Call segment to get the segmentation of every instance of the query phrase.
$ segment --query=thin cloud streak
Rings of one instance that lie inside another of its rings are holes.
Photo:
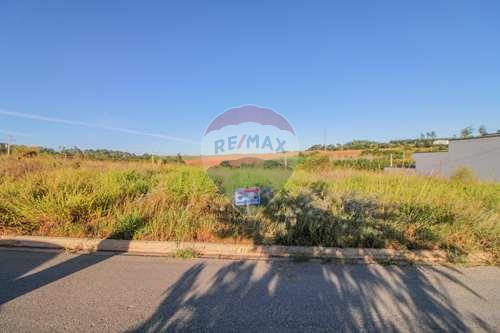
[[[48,117],[34,114],[30,114],[11,111],[0,109],[0,115],[2,115],[33,120],[77,126],[101,129],[136,135],[152,137],[167,140],[175,141],[189,144],[193,144],[197,145],[200,143],[191,140],[162,134],[160,133],[152,133],[117,127],[110,126],[70,120],[59,118]]]
[[[3,134],[15,136],[31,137],[32,136],[26,133],[19,132],[6,130],[0,129],[0,133]]]

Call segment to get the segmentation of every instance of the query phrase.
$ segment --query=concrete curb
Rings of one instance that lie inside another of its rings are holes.
[[[290,246],[280,246],[274,245],[270,246],[241,244],[226,244],[190,242],[151,241],[102,239],[29,236],[0,236],[0,247],[34,248],[41,249],[62,249],[86,252],[105,251],[132,254],[167,256],[175,255],[179,250],[187,249],[194,250],[200,257],[221,258],[260,259],[267,259],[275,257],[287,257],[305,259],[313,258],[352,261],[368,263],[400,261],[434,264],[446,263],[448,259],[446,252],[439,250],[403,250],[381,249],[347,248]]]

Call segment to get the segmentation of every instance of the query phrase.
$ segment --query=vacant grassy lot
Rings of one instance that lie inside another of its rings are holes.
[[[500,262],[500,184],[490,184],[471,181],[434,179],[416,176],[392,175],[374,172],[339,169],[301,167],[297,170],[283,188],[267,206],[253,209],[249,215],[232,207],[231,203],[221,190],[201,168],[176,164],[159,166],[143,162],[102,162],[56,159],[51,157],[17,158],[0,157],[0,232],[4,234],[103,237],[131,239],[222,241],[351,247],[424,248],[444,248],[458,260],[475,251],[485,251],[493,262]],[[279,171],[270,169],[269,173],[275,182],[280,182]],[[239,184],[242,175],[235,171],[235,181],[228,184]]]

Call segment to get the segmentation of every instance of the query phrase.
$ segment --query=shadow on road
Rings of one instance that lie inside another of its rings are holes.
[[[38,252],[33,256],[33,260],[23,261],[16,260],[15,265],[8,265],[9,269],[5,271],[0,265],[0,280],[2,284],[0,291],[0,310],[2,304],[63,278],[77,272],[106,260],[115,255],[114,253],[82,254],[49,266],[50,261],[61,253],[58,251],[47,251],[45,252]],[[38,246],[32,245],[41,249],[51,248],[51,244],[39,242]],[[39,268],[47,263],[48,268]]]
[[[442,268],[410,266],[405,267],[369,265],[322,265],[314,263],[293,263],[273,262],[269,264],[247,261],[229,263],[211,277],[209,285],[200,289],[198,281],[206,267],[204,263],[195,263],[166,293],[166,297],[151,317],[132,331],[189,331],[193,330],[230,331],[242,329],[252,331],[361,331],[380,332],[405,330],[414,332],[427,331],[471,331],[464,321],[472,322],[486,331],[493,331],[487,324],[475,315],[460,313],[441,284],[448,283],[461,284],[456,278]],[[257,265],[269,265],[265,270],[257,269]]]
[[[464,293],[471,294],[478,301],[485,300],[458,279],[458,271],[440,266],[399,266],[322,264],[316,263],[296,263],[280,261],[229,261],[221,267],[206,261],[192,261],[180,278],[165,291],[165,296],[153,314],[143,322],[134,327],[131,331],[186,331],[190,330],[233,331],[243,329],[249,331],[367,331],[374,332],[407,330],[411,332],[430,331],[470,331],[479,327],[486,331],[494,331],[477,315],[460,311],[454,303],[449,292],[450,285]],[[37,253],[34,259],[24,262],[16,261],[16,256],[6,259],[13,261],[0,264],[0,305],[108,259],[114,254],[79,255],[64,261],[50,262],[58,253]],[[10,269],[1,269],[3,264]]]

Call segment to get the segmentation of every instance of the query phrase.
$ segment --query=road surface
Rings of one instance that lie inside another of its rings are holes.
[[[247,331],[258,332],[301,331],[306,332],[321,331],[406,331],[410,332],[433,331],[500,331],[500,267],[479,267],[463,268],[435,266],[398,266],[323,264],[315,262],[297,263],[282,261],[235,261],[195,259],[191,260],[104,254],[82,255],[53,252],[28,252],[1,249],[0,254],[0,332],[52,332],[195,331]]]

